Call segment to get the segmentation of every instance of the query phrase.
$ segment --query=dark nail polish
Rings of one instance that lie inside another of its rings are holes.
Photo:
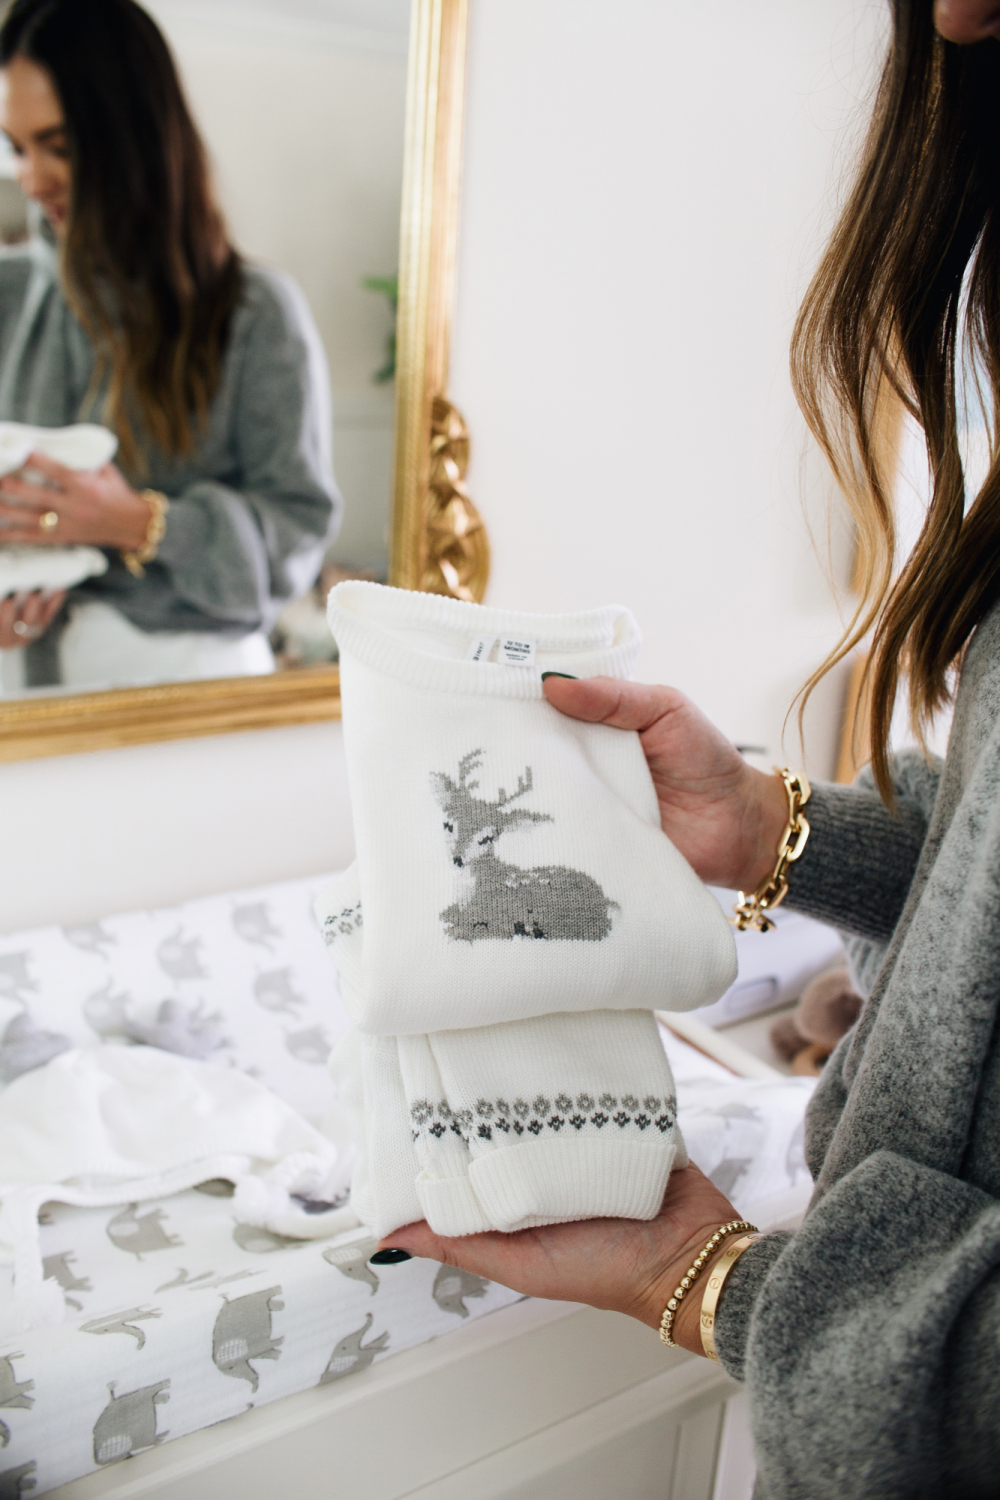
[[[369,1257],[369,1263],[376,1265],[389,1265],[404,1262],[412,1258],[409,1252],[398,1248],[388,1248],[377,1252]]]
[[[551,677],[557,677],[572,680],[578,680],[573,674],[569,674],[564,672],[546,671],[541,674],[541,680],[544,681]]]

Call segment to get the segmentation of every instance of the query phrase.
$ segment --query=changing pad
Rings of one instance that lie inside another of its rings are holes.
[[[65,1292],[65,1321],[0,1343],[0,1495],[32,1496],[279,1397],[328,1383],[519,1299],[515,1292],[421,1259],[380,1269],[366,1264],[374,1244],[363,1230],[321,1241],[297,1240],[241,1221],[228,1185],[217,1182],[152,1201],[98,1209],[49,1204],[42,1210],[41,1245],[45,1269]],[[47,928],[0,937],[0,1077],[5,1059],[11,1076],[33,1044],[36,1058],[131,1035],[188,1042],[198,1056],[248,1072],[322,1128],[337,1102],[326,1058],[349,1024],[311,907],[328,875],[60,928]],[[691,1155],[747,1213],[753,1202],[807,1182],[801,1147],[803,1110],[812,1084],[800,1079],[762,1083],[736,1079],[674,1039],[668,1045],[678,1088],[679,1116]]]

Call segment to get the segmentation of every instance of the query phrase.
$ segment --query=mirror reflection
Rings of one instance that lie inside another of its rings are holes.
[[[271,672],[334,659],[321,599],[341,577],[386,577],[392,479],[394,311],[405,97],[408,0],[151,0],[13,0],[0,29],[0,237],[0,691],[9,696]]]

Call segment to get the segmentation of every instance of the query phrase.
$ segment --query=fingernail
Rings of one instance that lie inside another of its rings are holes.
[[[409,1252],[398,1248],[388,1248],[377,1252],[369,1257],[369,1263],[376,1265],[389,1265],[404,1262],[412,1258]]]
[[[563,672],[551,671],[546,671],[541,674],[541,680],[544,681],[551,677],[556,677],[571,680],[579,680],[574,675]]]

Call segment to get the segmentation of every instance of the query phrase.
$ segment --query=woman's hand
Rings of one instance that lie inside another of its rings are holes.
[[[740,1217],[735,1209],[695,1165],[673,1172],[659,1215],[654,1220],[596,1219],[548,1226],[507,1234],[492,1232],[452,1239],[436,1236],[425,1222],[408,1225],[385,1238],[379,1248],[401,1248],[417,1256],[440,1261],[482,1276],[530,1296],[578,1302],[627,1314],[657,1329],[666,1304],[697,1253],[720,1226]],[[672,1331],[676,1342],[691,1352],[702,1353],[699,1325],[700,1293],[683,1302]]]
[[[50,592],[37,590],[30,593],[9,595],[0,600],[0,651],[24,647],[44,633],[60,609],[65,598],[65,591]]]
[[[0,480],[0,541],[7,544],[52,545],[86,544],[130,550],[141,549],[147,537],[151,512],[148,502],[128,484],[118,468],[110,463],[95,472],[79,472],[33,452],[24,467],[42,475],[46,483],[39,485],[10,474]],[[42,517],[52,513],[59,519],[50,529],[39,525]]]
[[[543,685],[548,701],[567,716],[638,732],[658,796],[662,829],[703,881],[731,888],[753,890],[771,873],[788,812],[787,796],[780,778],[756,771],[683,694],[671,688],[639,684],[603,677],[578,680],[549,676]]]

